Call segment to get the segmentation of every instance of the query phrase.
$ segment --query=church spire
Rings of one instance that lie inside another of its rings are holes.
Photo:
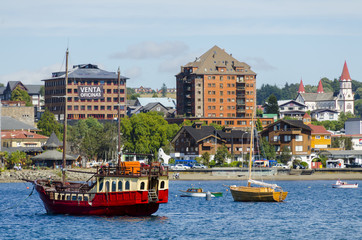
[[[340,81],[351,81],[351,80],[348,68],[346,62],[347,61],[345,61],[341,77],[340,76]]]
[[[322,82],[322,80],[320,80],[318,86],[317,93],[324,93]]]
[[[299,88],[298,93],[305,93],[305,91],[302,79],[301,79]]]

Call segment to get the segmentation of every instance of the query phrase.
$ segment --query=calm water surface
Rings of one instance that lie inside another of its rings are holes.
[[[152,217],[107,217],[85,216],[47,215],[40,199],[36,192],[22,203],[32,190],[32,185],[27,183],[0,183],[0,239],[321,239],[362,239],[362,181],[349,181],[350,183],[359,182],[359,189],[332,189],[331,185],[335,181],[281,181],[276,183],[282,186],[284,190],[290,191],[285,203],[250,203],[234,202],[229,191],[222,185],[245,184],[245,182],[233,181],[171,181],[170,186],[169,203],[161,205],[159,210]],[[185,190],[192,185],[212,191],[222,191],[225,196],[207,201],[203,198],[181,198],[179,190]],[[12,208],[15,204],[20,206],[4,211],[7,208]]]

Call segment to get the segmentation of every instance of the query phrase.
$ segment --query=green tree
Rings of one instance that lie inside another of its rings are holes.
[[[256,122],[256,125],[257,131],[262,131],[263,129],[262,123],[259,117]]]
[[[206,165],[207,166],[209,166],[210,160],[210,154],[207,152],[205,152],[203,153],[201,159],[202,157],[202,163]]]
[[[45,95],[45,87],[43,86],[41,86],[39,92],[40,95],[43,96]]]
[[[152,98],[158,98],[158,95],[155,91],[152,96]]]
[[[227,147],[224,145],[222,145],[222,146],[218,148],[214,157],[214,162],[215,160],[216,165],[220,166],[224,164],[225,160],[228,158],[230,158],[230,153],[228,151]]]
[[[280,162],[286,165],[287,165],[288,161],[290,161],[290,160],[292,156],[291,152],[289,148],[289,146],[284,146],[282,149],[281,155],[279,157]]]
[[[27,92],[26,90],[21,89],[18,85],[12,92],[10,100],[13,101],[25,101],[27,107],[28,106],[32,106],[32,103],[31,98]]]
[[[7,160],[7,168],[13,168],[15,164],[22,164],[20,165],[25,166],[27,165],[31,162],[27,156],[26,153],[18,151],[14,151],[16,152],[11,153],[10,157]]]
[[[276,154],[274,146],[269,143],[266,139],[267,138],[262,138],[261,145],[261,152],[263,157],[269,160],[274,160],[276,158]]]
[[[135,93],[131,95],[128,95],[127,99],[132,100],[138,100],[136,99],[142,96],[138,93]]]
[[[63,138],[61,133],[62,129],[63,129],[61,124],[57,122],[53,113],[51,113],[47,108],[44,113],[39,120],[37,124],[37,127],[41,130],[43,135],[48,136],[50,136],[53,131],[61,141]]]
[[[162,97],[166,97],[167,93],[167,87],[165,83],[163,83],[161,90]]]
[[[279,116],[279,107],[277,101],[277,99],[274,94],[271,94],[267,100],[266,104],[265,105],[265,112],[268,114],[278,114]]]
[[[161,147],[168,145],[173,136],[178,132],[179,128],[178,124],[169,124],[159,115],[155,112],[149,112],[147,113],[142,113],[134,115],[130,118],[125,118],[121,120],[121,129],[123,136],[124,140],[123,144],[125,152],[139,153],[152,154],[156,154]]]

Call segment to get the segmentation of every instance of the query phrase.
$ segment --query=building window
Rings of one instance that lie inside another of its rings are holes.
[[[295,140],[298,141],[303,141],[303,136],[301,135],[296,135]]]
[[[299,152],[303,151],[303,146],[295,146],[295,151]]]
[[[316,135],[315,139],[316,138],[317,139],[321,139],[321,136],[320,135]]]

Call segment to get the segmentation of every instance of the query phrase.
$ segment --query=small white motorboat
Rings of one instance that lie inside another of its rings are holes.
[[[346,182],[340,181],[339,178],[336,182],[336,184],[333,184],[332,187],[335,188],[358,188],[358,184],[357,183],[355,184],[349,184]]]

